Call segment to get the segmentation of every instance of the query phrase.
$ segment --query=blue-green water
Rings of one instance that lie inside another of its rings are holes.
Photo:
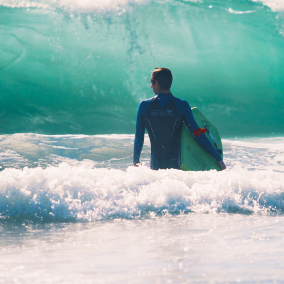
[[[0,0],[0,263],[0,283],[244,283],[283,283],[284,275],[284,214],[284,132],[283,128],[284,54],[283,20],[284,4],[282,0],[243,1],[239,0],[178,0],[46,0],[30,2],[26,0]],[[141,157],[142,167],[133,167],[132,159],[136,112],[139,101],[152,96],[149,80],[152,70],[157,66],[171,67],[174,76],[173,91],[174,95],[187,99],[192,107],[197,106],[213,121],[221,132],[226,171],[188,172],[172,169],[154,171],[150,169],[150,142],[147,135]]]
[[[189,1],[92,1],[11,1],[0,1],[0,134],[29,132],[47,134],[85,134],[134,133],[137,107],[140,100],[152,96],[152,91],[149,87],[149,78],[153,69],[157,66],[169,67],[173,71],[174,79],[172,90],[174,95],[188,100],[191,106],[197,106],[217,125],[223,137],[258,136],[283,135],[284,112],[282,106],[284,102],[284,68],[283,5],[277,1],[265,1],[270,5],[266,7],[263,3],[245,0]]]

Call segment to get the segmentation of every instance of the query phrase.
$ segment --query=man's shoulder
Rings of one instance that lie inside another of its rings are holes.
[[[141,101],[139,106],[140,108],[143,107],[143,108],[148,107],[155,98],[156,97],[151,97],[153,98],[146,99]]]
[[[181,114],[184,114],[188,112],[190,108],[190,107],[187,101],[186,100],[175,97],[174,96],[174,101],[177,108]]]
[[[142,100],[140,104],[148,104],[152,102],[155,98],[155,95],[154,97],[143,100]]]
[[[175,97],[174,96],[174,101],[177,107],[178,106],[183,108],[188,106],[189,105],[187,101],[186,100]]]
[[[186,103],[187,105],[188,102],[186,100],[175,97],[172,98],[176,101],[174,102],[183,103],[183,104]]]
[[[140,102],[138,110],[138,112],[140,115],[144,115],[147,111],[151,103],[154,99],[156,97],[151,97],[153,98],[146,99]]]

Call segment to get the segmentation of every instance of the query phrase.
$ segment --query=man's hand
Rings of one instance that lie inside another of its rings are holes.
[[[226,166],[223,160],[222,160],[218,162],[218,164],[221,170],[225,170],[226,168]]]

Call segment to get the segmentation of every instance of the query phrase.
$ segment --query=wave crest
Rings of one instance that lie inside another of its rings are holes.
[[[182,214],[190,212],[203,213],[216,213],[225,212],[229,213],[262,214],[281,214],[284,207],[284,189],[282,173],[270,171],[250,171],[242,169],[231,171],[218,172],[214,171],[206,172],[186,172],[175,170],[167,170],[153,171],[146,167],[136,168],[130,167],[125,171],[116,169],[94,168],[91,162],[83,161],[77,166],[72,166],[66,163],[62,163],[57,167],[40,168],[17,170],[19,169],[6,169],[0,173],[1,182],[0,187],[0,213],[2,219],[10,219],[46,221],[91,221],[121,218],[137,218],[152,217],[163,214]]]

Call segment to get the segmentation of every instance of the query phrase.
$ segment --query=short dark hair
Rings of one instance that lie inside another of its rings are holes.
[[[167,68],[154,68],[156,69],[152,72],[151,81],[152,82],[154,82],[156,80],[158,81],[160,86],[162,90],[166,90],[170,89],[170,88],[172,84],[173,79],[171,71]]]

